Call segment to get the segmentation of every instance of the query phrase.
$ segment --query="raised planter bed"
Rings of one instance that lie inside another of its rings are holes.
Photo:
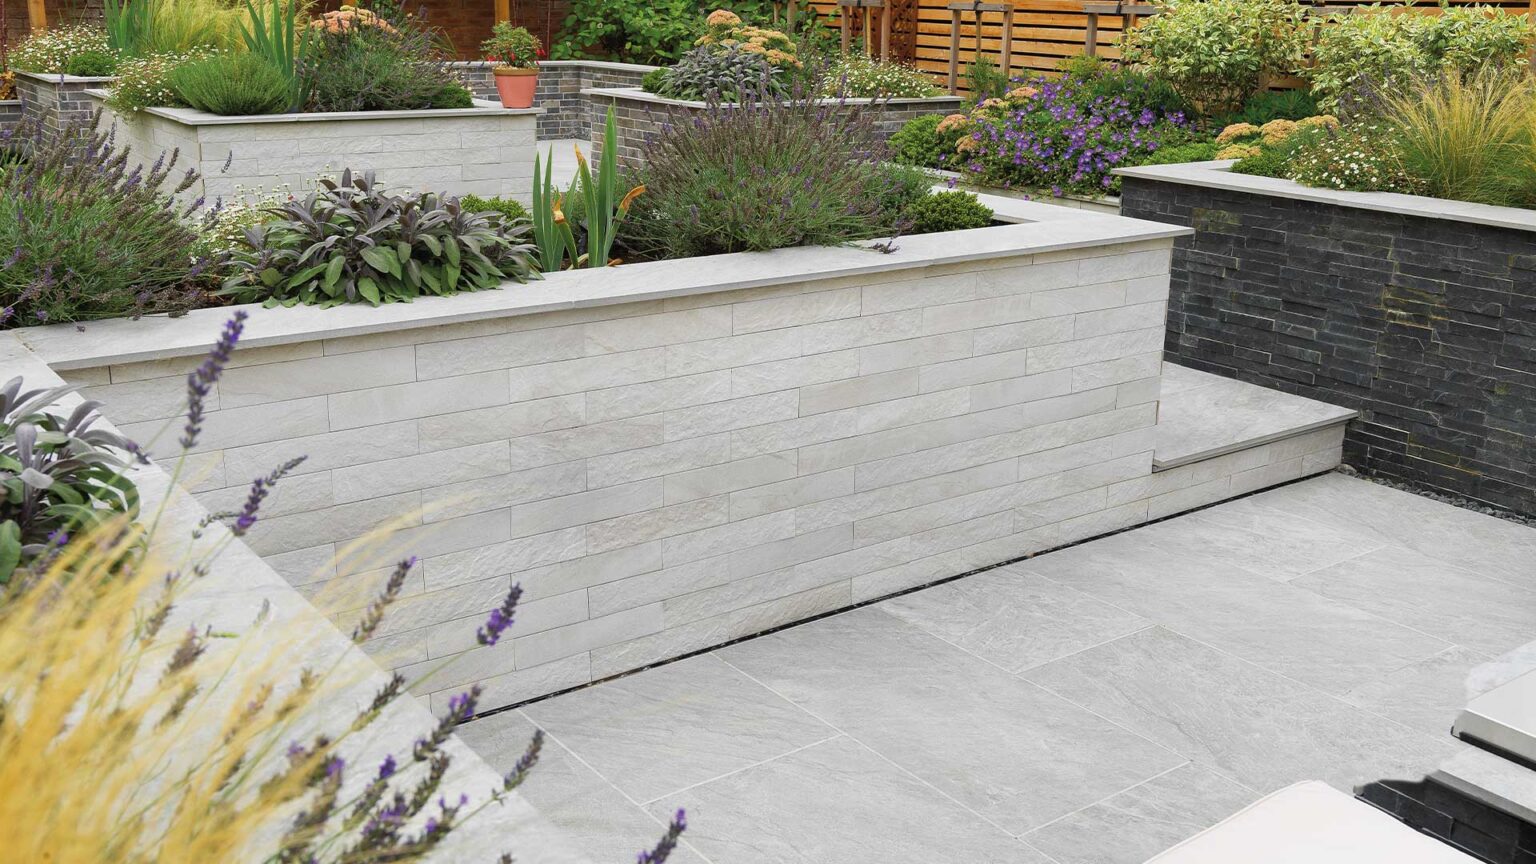
[[[198,168],[204,178],[187,195],[231,199],[240,189],[273,188],[286,184],[299,191],[322,173],[338,174],[345,168],[376,171],[379,181],[390,187],[530,200],[537,109],[508,110],[494,103],[477,101],[475,108],[225,117],[188,109],[150,108],[131,116],[115,115],[105,105],[107,91],[90,89],[87,95],[117,123],[119,142],[130,145],[139,160],[152,161],[173,148],[180,150],[183,165]]]
[[[243,498],[249,477],[298,454],[310,457],[273,499],[248,544],[307,594],[350,592],[364,603],[379,562],[336,561],[345,543],[403,516],[397,551],[422,556],[421,576],[385,621],[387,660],[413,674],[467,650],[467,657],[424,687],[436,703],[477,678],[488,687],[483,706],[509,704],[1145,520],[1171,473],[1151,474],[1170,243],[1186,229],[998,199],[1001,218],[1036,222],[903,238],[889,255],[864,246],[791,249],[563,272],[529,285],[386,307],[251,309],[242,348],[208,404],[203,451],[188,474],[210,508]],[[128,434],[146,442],[176,414],[185,376],[229,310],[208,308],[185,316],[25,329],[18,337],[91,397],[103,399]],[[474,622],[499,602],[511,579],[527,591],[514,639],[487,650],[473,646]]]
[[[1174,249],[1165,356],[1183,364],[1360,410],[1346,438],[1346,461],[1389,477],[1527,514],[1536,508],[1536,369],[1536,211],[1388,193],[1361,193],[1309,188],[1290,181],[1232,174],[1229,161],[1121,169],[1123,215],[1194,228]]]
[[[582,91],[589,88],[639,87],[644,75],[658,67],[647,65],[585,60],[540,62],[535,106],[546,110],[538,119],[537,133],[540,140],[591,139],[591,113]],[[492,72],[494,64],[483,61],[464,61],[454,64],[462,79],[478,98],[493,101],[498,99]]]
[[[707,107],[703,102],[667,98],[646,92],[638,87],[590,87],[582,91],[590,111],[589,129],[594,151],[600,148],[605,115],[611,107],[616,115],[620,157],[628,163],[643,162],[646,139],[659,133],[663,125],[702,111]],[[884,142],[908,121],[919,116],[938,113],[955,113],[964,101],[955,95],[925,98],[878,100],[865,99],[825,100],[828,105],[842,104],[868,106],[877,114],[876,137]]]
[[[1120,197],[1111,195],[1097,196],[1074,195],[1055,196],[1048,190],[1025,188],[1008,188],[978,185],[965,182],[965,175],[959,172],[940,169],[928,169],[934,174],[948,181],[954,181],[961,187],[978,193],[1021,200],[1025,200],[1116,216],[1120,213]]]
[[[109,77],[90,77],[17,71],[15,80],[18,96],[26,112],[39,116],[47,129],[54,132],[67,125],[84,123],[90,119],[95,106],[86,94],[87,90],[104,87],[116,79]]]

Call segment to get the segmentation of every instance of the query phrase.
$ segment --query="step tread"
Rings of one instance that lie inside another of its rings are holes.
[[[1235,452],[1347,422],[1357,416],[1357,411],[1165,362],[1163,369],[1161,400],[1154,450],[1154,470],[1163,470]]]

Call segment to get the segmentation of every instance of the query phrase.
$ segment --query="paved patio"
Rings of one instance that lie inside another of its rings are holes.
[[[628,860],[653,841],[670,811],[687,807],[691,826],[674,862],[851,864],[905,862],[1135,864],[1287,783],[1316,777],[1345,790],[1379,778],[1422,776],[1461,747],[1446,732],[1466,699],[1514,673],[1495,659],[1536,638],[1536,596],[1530,576],[1536,531],[1335,473],[935,587],[470,723],[461,736],[499,769],[510,768],[537,723],[552,739],[524,794],[596,862]]]

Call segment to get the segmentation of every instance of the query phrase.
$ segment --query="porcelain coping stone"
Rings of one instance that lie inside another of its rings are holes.
[[[545,108],[508,109],[495,102],[476,99],[472,108],[297,113],[233,116],[216,115],[188,108],[149,107],[142,109],[145,113],[176,121],[185,125],[198,126],[327,122],[350,120],[433,119],[460,117],[482,117],[512,115],[537,115],[545,113]],[[85,90],[88,96],[103,100],[109,98],[109,91],[97,88]]]

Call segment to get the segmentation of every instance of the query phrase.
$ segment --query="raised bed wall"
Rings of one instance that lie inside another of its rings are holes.
[[[437,703],[474,679],[487,685],[486,705],[509,704],[1148,519],[1150,501],[1169,491],[1151,477],[1170,231],[1149,224],[1096,216],[1092,222],[1009,226],[907,238],[892,255],[861,248],[802,249],[556,274],[539,284],[374,309],[253,309],[245,347],[209,402],[203,452],[186,472],[210,509],[238,504],[251,477],[289,458],[307,455],[247,542],[307,595],[367,599],[390,561],[336,559],[351,541],[379,528],[398,527],[393,553],[421,555],[422,568],[386,621],[380,656],[412,677],[465,650],[466,658],[421,689]],[[28,330],[21,335],[92,397],[105,400],[130,436],[147,441],[176,417],[192,356],[180,356],[228,313],[208,309],[182,318]],[[475,648],[473,630],[514,580],[527,591],[513,639],[491,649]],[[172,432],[153,451],[175,449]]]
[[[591,139],[590,110],[581,91],[588,88],[639,87],[644,75],[657,67],[643,65],[594,61],[547,61],[541,63],[534,105],[546,111],[538,118],[537,133],[540,140]],[[478,98],[494,102],[499,99],[492,74],[492,64],[481,61],[471,61],[456,64],[462,78]]]
[[[1527,514],[1536,513],[1536,314],[1536,212],[1397,195],[1305,189],[1292,182],[1230,175],[1221,162],[1200,165],[1129,169],[1123,173],[1123,214],[1195,228],[1175,245],[1165,352],[1171,361],[1359,410],[1346,439],[1345,461],[1385,476]]]

